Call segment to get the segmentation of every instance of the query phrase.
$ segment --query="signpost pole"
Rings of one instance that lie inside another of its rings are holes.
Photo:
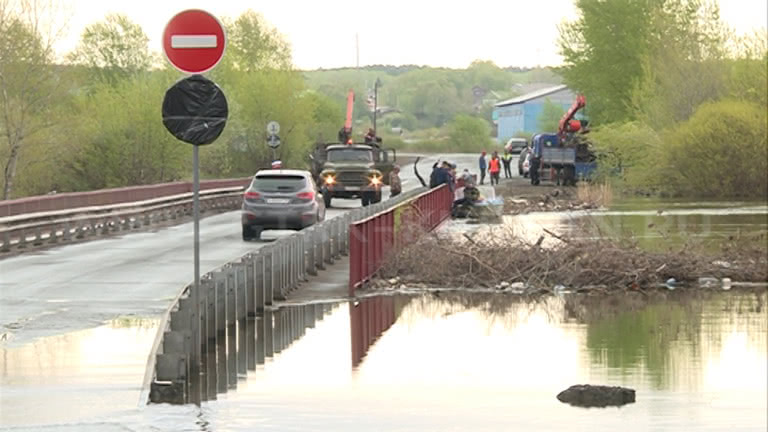
[[[199,223],[200,216],[199,195],[199,146],[194,145],[193,148],[193,206],[194,228],[194,282],[191,295],[193,308],[192,331],[192,349],[190,361],[191,365],[190,371],[192,380],[196,382],[200,381],[200,354],[201,346],[200,323],[200,288]],[[192,394],[192,402],[198,405],[200,404],[200,393],[197,391]],[[191,387],[199,390],[199,386],[195,385]]]
[[[163,33],[163,51],[171,64],[182,72],[191,76],[179,81],[166,92],[162,110],[164,124],[170,133],[180,140],[193,145],[193,183],[194,279],[190,295],[192,302],[191,336],[192,344],[189,356],[189,402],[201,405],[201,326],[200,245],[199,222],[200,216],[199,185],[199,146],[213,143],[224,129],[229,111],[225,95],[215,83],[201,75],[214,67],[222,58],[226,44],[226,37],[223,25],[215,16],[198,9],[189,9],[176,14],[167,24]]]

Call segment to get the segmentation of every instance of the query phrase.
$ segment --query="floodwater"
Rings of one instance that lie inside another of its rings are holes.
[[[715,245],[728,239],[761,236],[764,240],[768,231],[768,202],[736,202],[702,201],[677,202],[657,199],[625,199],[612,204],[608,210],[538,213],[504,217],[504,225],[512,230],[515,235],[523,236],[534,242],[544,233],[543,229],[566,234],[621,238],[634,240],[641,246],[649,248],[667,248],[693,242],[705,245]],[[482,229],[478,224],[473,229]]]
[[[749,431],[766,429],[767,379],[768,295],[764,292],[659,293],[655,298],[559,296],[531,303],[514,296],[479,294],[435,294],[381,297],[334,305],[312,328],[283,329],[297,338],[239,378],[237,385],[201,407],[161,405],[138,406],[143,360],[135,357],[154,337],[152,326],[140,321],[125,327],[113,325],[60,337],[79,337],[80,353],[58,353],[56,336],[2,352],[2,426],[14,430],[47,430],[358,431],[638,430],[676,430]],[[582,383],[628,386],[637,390],[637,402],[621,407],[583,409],[562,404],[555,397],[562,389]],[[290,316],[292,307],[278,312]],[[296,319],[282,324],[300,325]]]

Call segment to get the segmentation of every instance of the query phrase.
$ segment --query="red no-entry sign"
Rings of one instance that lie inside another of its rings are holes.
[[[205,72],[213,68],[221,59],[224,52],[226,41],[223,27],[216,17],[203,10],[191,9],[179,13],[172,18],[166,26],[163,35],[163,49],[167,58],[176,68],[185,73],[196,74]]]

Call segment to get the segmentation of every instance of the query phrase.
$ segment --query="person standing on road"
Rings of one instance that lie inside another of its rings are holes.
[[[487,165],[486,156],[486,152],[484,151],[483,150],[479,159],[480,181],[480,185],[483,185],[486,173]]]
[[[389,175],[390,197],[394,197],[398,195],[402,192],[402,185],[401,180],[399,176],[400,169],[398,165],[394,165],[392,170]]]
[[[541,164],[541,143],[539,139],[535,139],[530,153],[529,166],[529,174],[531,181],[531,185],[539,185],[540,181],[539,176],[540,172],[539,172]]]
[[[510,150],[505,149],[504,155],[502,157],[502,161],[504,168],[505,179],[510,179],[512,176],[511,168],[512,154],[508,151]]]
[[[499,179],[501,168],[501,162],[496,151],[494,151],[491,158],[489,162],[489,167],[488,167],[490,175],[490,180],[492,187],[494,184],[499,185]]]

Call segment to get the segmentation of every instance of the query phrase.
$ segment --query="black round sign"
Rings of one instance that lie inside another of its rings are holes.
[[[220,135],[225,127],[228,116],[228,106],[226,98],[222,90],[212,81],[201,75],[193,75],[179,81],[167,90],[162,107],[163,123],[169,132],[180,140],[193,145],[205,145],[214,142]]]

